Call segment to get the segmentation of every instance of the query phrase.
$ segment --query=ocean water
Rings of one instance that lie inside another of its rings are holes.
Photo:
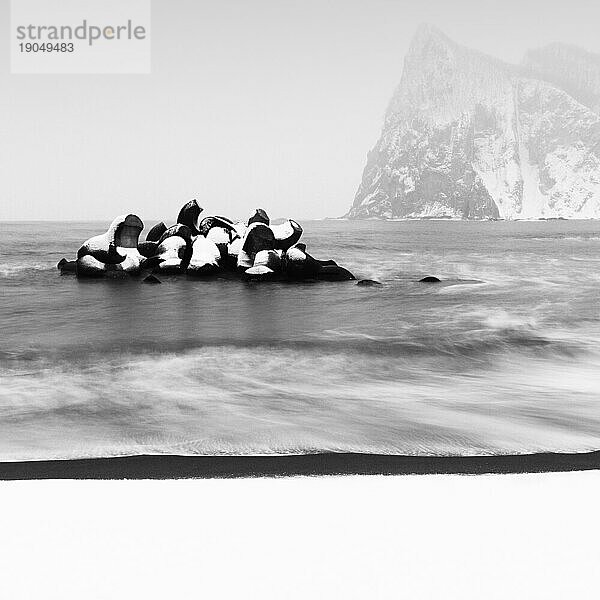
[[[600,448],[600,223],[591,221],[513,222],[358,222],[303,222],[308,249],[317,258],[333,258],[362,278],[378,279],[383,286],[362,288],[354,283],[245,283],[220,279],[200,280],[164,276],[161,286],[142,285],[139,281],[79,281],[73,276],[61,276],[54,265],[64,256],[71,258],[83,240],[106,229],[106,223],[0,223],[0,459],[9,461],[144,454],[260,454],[328,451],[428,455],[462,455],[594,450]],[[425,275],[439,276],[445,283],[428,286],[417,281]]]

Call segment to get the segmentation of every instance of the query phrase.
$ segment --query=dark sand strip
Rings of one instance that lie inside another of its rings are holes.
[[[600,451],[590,453],[568,454],[552,453],[510,456],[438,457],[419,457],[388,455],[326,453],[322,454],[275,456],[192,456],[150,455],[110,458],[0,463],[0,480],[68,479],[161,479],[271,477],[343,475],[463,474],[468,475],[554,472],[595,470],[600,468]]]

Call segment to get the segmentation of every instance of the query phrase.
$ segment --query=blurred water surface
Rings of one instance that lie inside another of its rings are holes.
[[[600,448],[600,224],[592,221],[505,222],[365,222],[325,221],[303,223],[309,251],[318,258],[333,258],[362,278],[376,279],[385,285],[361,288],[354,283],[248,284],[229,280],[164,277],[162,286],[141,285],[140,281],[81,281],[59,274],[54,265],[64,256],[72,257],[83,240],[106,229],[106,223],[0,223],[0,461],[160,453],[193,454],[254,454],[341,451],[414,454],[490,454],[544,451],[584,451]],[[418,283],[424,275],[436,275],[445,281],[437,286]]]

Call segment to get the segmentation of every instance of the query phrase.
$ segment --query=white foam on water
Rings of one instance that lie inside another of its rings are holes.
[[[5,277],[7,278],[16,276],[28,271],[49,271],[56,267],[56,264],[51,262],[33,262],[31,263],[0,263],[0,277]]]
[[[489,328],[497,330],[534,330],[537,326],[537,322],[531,315],[523,316],[509,313],[503,310],[502,310],[488,314],[484,319],[484,325]]]
[[[536,358],[528,355],[498,357],[491,369],[471,371],[466,364],[455,370],[452,356],[399,357],[277,348],[211,347],[178,354],[124,355],[105,361],[21,366],[0,375],[0,460],[27,460],[150,453],[209,454],[258,454],[333,451],[415,454],[483,454],[544,451],[584,451],[600,444],[600,371],[598,359],[581,366],[576,360]],[[515,320],[503,316],[494,326],[516,326]]]

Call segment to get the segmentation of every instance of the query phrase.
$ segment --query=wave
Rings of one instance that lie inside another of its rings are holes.
[[[194,352],[215,352],[222,357],[229,351],[233,356],[242,353],[252,356],[266,352],[283,354],[290,353],[315,358],[333,356],[346,357],[375,356],[406,359],[445,358],[457,361],[477,357],[479,361],[486,359],[491,361],[507,352],[544,353],[548,356],[576,357],[590,352],[590,346],[580,342],[575,335],[559,335],[536,328],[532,320],[500,313],[483,318],[480,328],[466,331],[451,328],[443,333],[430,327],[417,332],[412,329],[385,335],[341,328],[325,330],[319,334],[314,334],[305,339],[281,340],[230,341],[225,344],[215,341],[145,339],[122,344],[116,350],[113,342],[96,343],[93,351],[88,345],[75,344],[48,352],[44,349],[30,348],[0,352],[0,365],[7,366],[23,363],[28,370],[32,364],[40,363],[50,368],[54,361],[74,364],[121,360],[121,357],[133,355],[159,358],[167,355],[184,356]],[[457,368],[453,362],[448,368]]]
[[[492,282],[477,280],[466,280],[457,279],[453,280],[443,280],[438,293],[445,294],[459,294],[474,291],[480,288],[494,285]],[[498,286],[498,281],[494,283]]]
[[[493,330],[508,331],[533,331],[537,325],[536,320],[530,316],[522,316],[509,313],[505,311],[497,311],[486,316],[484,322],[486,326]]]
[[[578,262],[590,263],[591,262],[600,262],[600,258],[594,258],[586,256],[587,257],[582,257],[570,256],[569,259],[570,260]]]
[[[56,269],[56,264],[53,262],[37,262],[33,263],[0,263],[0,277],[7,278],[21,275],[28,272],[51,271]]]
[[[215,346],[174,354],[149,355],[123,354],[102,359],[91,355],[84,363],[46,361],[35,368],[15,365],[11,372],[0,377],[0,459],[15,460],[163,453],[216,455],[305,453],[321,451],[446,455],[583,449],[599,445],[600,417],[598,410],[600,371],[597,364],[581,365],[579,361],[545,361],[534,355],[527,362],[512,356],[490,368],[467,372],[440,368],[440,363],[391,361],[389,356],[371,356],[266,348],[238,348]],[[560,382],[552,378],[560,364]]]
[[[547,234],[549,235],[535,236],[514,236],[515,238],[520,240],[543,241],[545,242],[550,241],[564,241],[587,242],[596,242],[600,241],[600,236],[594,235],[578,235],[567,236],[559,234]]]

